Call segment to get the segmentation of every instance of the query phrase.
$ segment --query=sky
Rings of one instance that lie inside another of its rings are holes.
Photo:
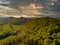
[[[2,6],[7,5],[5,7],[7,7],[10,8],[8,9],[9,10],[9,9],[15,9],[15,10],[18,10],[21,14],[24,14],[24,15],[59,14],[60,13],[60,0],[0,0],[0,5],[3,4]],[[31,7],[32,4],[37,4],[37,5],[39,8],[36,9],[36,8],[34,9],[34,7]],[[41,6],[40,7],[38,5],[42,5],[43,8],[41,8]],[[0,6],[1,7],[1,6]],[[23,8],[22,8],[23,7]],[[40,12],[40,13],[39,13]]]

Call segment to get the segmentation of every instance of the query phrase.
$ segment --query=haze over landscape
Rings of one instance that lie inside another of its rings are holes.
[[[48,17],[46,16],[51,17],[59,18],[60,16],[59,17],[60,11],[60,5],[59,7],[60,3],[60,0],[0,0],[0,16],[5,17],[3,16],[8,17]]]

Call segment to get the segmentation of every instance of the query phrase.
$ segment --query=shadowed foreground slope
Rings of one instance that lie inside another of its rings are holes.
[[[59,19],[49,18],[35,18],[37,19],[33,19],[29,21],[27,21],[22,25],[19,24],[19,25],[14,22],[16,24],[10,23],[6,23],[8,24],[4,23],[3,25],[0,25],[0,45],[60,45],[60,20]],[[16,21],[17,21],[17,20],[16,19]]]

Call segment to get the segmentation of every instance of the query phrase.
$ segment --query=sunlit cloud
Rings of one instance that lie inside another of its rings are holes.
[[[23,6],[23,5],[18,7],[21,9],[22,13],[23,14],[29,15],[33,14],[31,15],[36,15],[40,14],[39,10],[43,10],[44,8],[44,6],[40,4],[35,4],[33,3],[28,6]]]

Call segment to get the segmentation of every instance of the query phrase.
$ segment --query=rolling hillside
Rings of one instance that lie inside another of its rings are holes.
[[[26,19],[27,21],[25,23],[22,24],[18,24],[14,22],[14,23],[10,23],[8,22],[8,23],[3,23],[3,24],[0,23],[0,45],[60,45],[60,19],[54,19],[54,18],[35,18],[35,19],[30,19],[30,20],[28,20]],[[22,21],[19,19],[19,21]],[[18,22],[18,20],[16,20]],[[22,18],[23,19],[23,18]],[[14,20],[13,20],[14,21]],[[1,22],[1,21],[0,21]]]

